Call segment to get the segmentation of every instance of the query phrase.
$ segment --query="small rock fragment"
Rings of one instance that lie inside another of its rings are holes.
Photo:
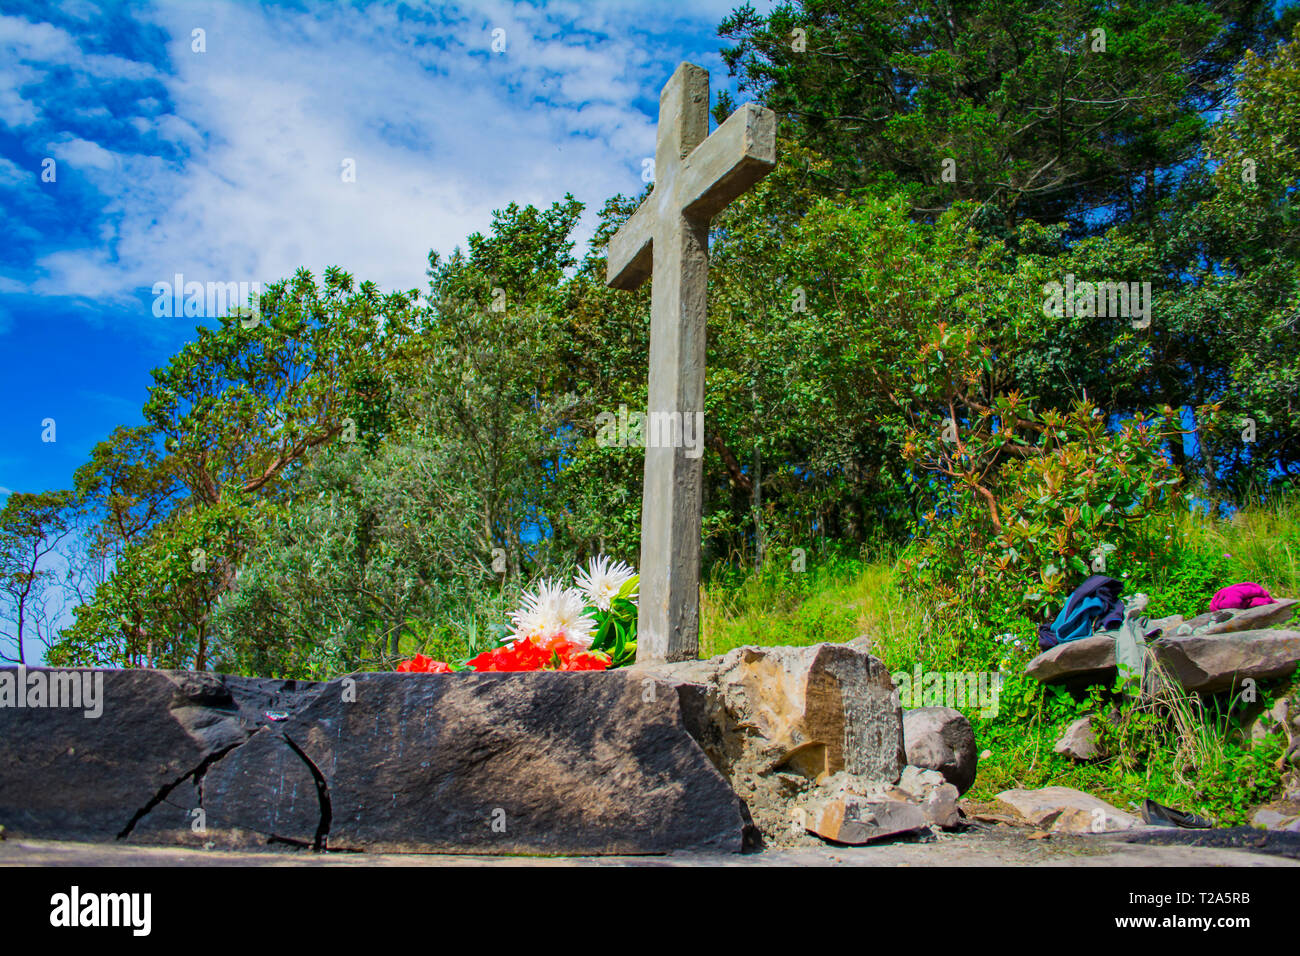
[[[1091,717],[1083,717],[1070,724],[1054,746],[1054,751],[1080,761],[1089,761],[1100,756],[1096,733],[1093,727]]]

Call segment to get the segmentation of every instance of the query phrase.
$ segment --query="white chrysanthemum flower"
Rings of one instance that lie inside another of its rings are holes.
[[[593,639],[596,621],[584,613],[586,604],[583,594],[577,590],[544,580],[539,583],[537,592],[523,595],[521,608],[511,616],[515,628],[514,639],[535,638],[543,642],[561,638],[580,644],[589,645]]]
[[[636,571],[624,562],[612,562],[603,555],[590,559],[588,568],[578,573],[576,580],[578,587],[592,605],[601,610],[609,610],[613,600],[628,580],[635,576]]]

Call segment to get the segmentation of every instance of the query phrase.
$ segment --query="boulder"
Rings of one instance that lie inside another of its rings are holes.
[[[998,806],[1014,814],[1029,825],[1056,833],[1090,833],[1126,830],[1139,825],[1140,820],[1091,795],[1066,787],[1054,786],[1035,790],[1013,789],[998,794],[996,798]]]
[[[620,671],[605,673],[419,674],[369,673],[311,686],[210,675],[139,670],[104,672],[104,719],[56,708],[0,709],[0,819],[15,836],[262,847],[276,844],[347,850],[558,854],[657,853],[679,850],[740,851],[750,833],[743,805],[685,728],[677,695]]]
[[[962,794],[974,783],[978,762],[974,734],[969,720],[957,710],[944,707],[923,707],[904,711],[903,726],[907,764],[937,771]]]
[[[1300,630],[1254,630],[1170,638],[1163,638],[1154,645],[1159,660],[1185,690],[1212,693],[1232,689],[1244,679],[1266,680],[1290,676],[1300,664]]]
[[[792,813],[833,775],[844,773],[865,783],[896,782],[905,764],[901,712],[888,669],[858,645],[828,643],[802,647],[742,647],[710,660],[638,665],[629,671],[636,679],[673,686],[679,697],[687,728],[747,805],[754,821],[768,841],[790,846]]]
[[[1235,742],[1247,747],[1258,745],[1274,734],[1284,734],[1287,740],[1298,728],[1290,718],[1288,701],[1284,698],[1274,702],[1271,708],[1266,709],[1261,699],[1247,704],[1242,708],[1241,727],[1232,731],[1232,737]]]
[[[938,772],[909,765],[905,768],[896,787],[914,801],[918,801],[922,811],[931,825],[946,829],[960,827],[962,818],[958,801],[960,795],[956,787],[950,783]]]
[[[1090,717],[1083,717],[1070,724],[1054,746],[1054,751],[1080,761],[1088,761],[1100,756],[1096,734]]]
[[[1103,636],[1095,636],[1058,644],[1034,657],[1026,666],[1026,673],[1044,683],[1068,682],[1092,683],[1107,682],[1112,679],[1116,671],[1115,644],[1113,639]]]

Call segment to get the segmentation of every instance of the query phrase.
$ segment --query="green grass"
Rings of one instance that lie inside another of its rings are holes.
[[[1214,520],[1199,513],[1183,518],[1180,529],[1188,541],[1227,556],[1241,572],[1241,580],[1253,580],[1278,595],[1293,596],[1300,594],[1300,493],[1270,499],[1250,506],[1228,521]]]
[[[1277,796],[1282,774],[1274,765],[1284,745],[1276,733],[1250,749],[1240,745],[1241,728],[1248,713],[1245,701],[1201,698],[1170,690],[1137,704],[1099,688],[1080,698],[1042,686],[1022,672],[1036,650],[1035,623],[1012,616],[998,620],[977,619],[958,608],[935,609],[900,587],[895,555],[836,557],[795,572],[788,555],[774,554],[760,572],[720,568],[706,584],[702,597],[702,653],[708,657],[742,645],[809,644],[870,636],[873,651],[893,672],[910,671],[918,662],[926,670],[999,671],[1006,675],[997,716],[984,719],[968,708],[980,748],[989,750],[969,799],[990,800],[1004,788],[1066,785],[1097,795],[1122,809],[1135,810],[1144,797],[1210,816],[1223,825],[1246,822],[1253,807]],[[1217,588],[1245,579],[1260,583],[1277,596],[1300,596],[1300,495],[1291,495],[1251,506],[1227,521],[1192,512],[1182,517],[1150,558],[1132,560],[1125,575],[1132,591],[1145,590],[1151,597],[1151,616],[1200,614]],[[1114,725],[1102,725],[1109,758],[1083,765],[1053,752],[1053,745],[1071,721],[1086,714],[1110,713],[1118,704],[1121,712]],[[1294,690],[1294,680],[1266,686],[1255,710]]]

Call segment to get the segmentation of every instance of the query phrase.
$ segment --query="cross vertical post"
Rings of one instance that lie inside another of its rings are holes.
[[[607,283],[614,288],[634,289],[653,273],[641,549],[637,661],[648,662],[693,659],[698,656],[700,556],[702,512],[702,456],[689,454],[686,441],[673,440],[693,433],[704,410],[709,219],[770,171],[775,166],[775,115],[750,104],[737,109],[712,135],[708,135],[708,72],[685,62],[678,67],[661,93],[655,161],[655,184],[651,194],[609,242]],[[701,450],[703,434],[694,434],[692,443]]]

